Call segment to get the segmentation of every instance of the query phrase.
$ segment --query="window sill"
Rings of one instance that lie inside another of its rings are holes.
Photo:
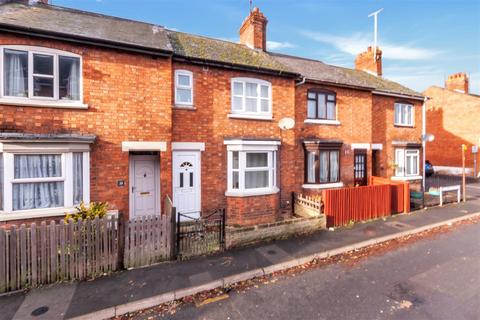
[[[176,104],[171,107],[174,109],[178,109],[183,110],[194,111],[198,109],[195,106],[191,105],[182,105]]]
[[[241,114],[228,114],[228,118],[241,119],[254,120],[258,120],[269,121],[273,120],[273,119],[272,115],[259,115]]]
[[[326,189],[335,188],[339,188],[344,186],[343,182],[338,182],[336,183],[317,184],[304,184],[303,183],[302,188],[307,189]]]
[[[313,119],[307,119],[303,121],[305,122],[303,123],[310,124],[316,124],[333,125],[341,125],[340,121],[336,120],[331,120]]]
[[[394,127],[407,128],[415,128],[415,126],[414,125],[398,124],[396,123],[395,122]]]
[[[279,192],[279,189],[275,187],[275,188],[270,189],[266,189],[247,191],[234,191],[230,190],[225,192],[225,196],[230,197],[245,197],[258,196],[275,194]]]
[[[421,180],[424,178],[421,176],[393,176],[392,175],[391,180],[398,181],[406,181],[417,180]]]
[[[4,222],[18,220],[30,219],[41,218],[46,218],[44,219],[55,217],[59,217],[64,216],[69,213],[73,213],[75,210],[74,206],[71,208],[55,208],[43,209],[29,210],[15,211],[10,213],[2,211],[0,211],[0,222]],[[118,215],[118,210],[110,210],[107,212],[107,216]]]
[[[46,100],[22,99],[0,98],[0,104],[7,105],[18,106],[41,107],[59,108],[76,109],[88,109],[88,105],[78,102],[64,102],[61,100],[52,100],[50,101]]]

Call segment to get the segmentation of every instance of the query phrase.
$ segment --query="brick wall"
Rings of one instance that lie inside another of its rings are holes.
[[[431,87],[423,93],[431,98],[427,103],[427,132],[431,133],[435,135],[435,140],[426,146],[427,159],[431,161],[433,165],[453,167],[462,167],[461,144],[467,145],[468,149],[466,153],[466,167],[473,168],[474,156],[471,152],[471,146],[480,144],[480,131],[479,127],[480,119],[480,98],[475,96],[455,92],[437,87]]]
[[[129,201],[128,178],[128,153],[121,152],[121,141],[171,141],[171,60],[166,58],[154,58],[149,56],[102,49],[28,37],[10,36],[6,34],[0,34],[0,44],[12,44],[46,47],[67,51],[81,55],[83,59],[83,81],[84,103],[88,104],[88,110],[63,109],[36,107],[24,107],[0,105],[0,131],[10,131],[30,133],[66,133],[95,134],[97,139],[91,150],[91,173],[90,192],[92,201],[109,201],[111,209],[116,209],[127,214]],[[167,146],[169,151],[161,154],[161,192],[163,196],[171,193],[171,166],[170,145]],[[116,187],[119,179],[126,181],[126,187]]]
[[[281,196],[284,206],[290,199],[296,174],[295,170],[287,170],[295,161],[295,140],[293,130],[281,132],[278,126],[278,121],[284,117],[294,117],[294,80],[292,79],[261,75],[253,73],[216,68],[211,68],[177,62],[173,62],[174,69],[185,69],[193,72],[194,96],[194,110],[174,109],[173,114],[173,142],[205,142],[205,150],[202,154],[202,194],[201,199],[203,212],[222,207],[227,207],[228,217],[228,223],[242,223],[251,224],[275,220],[280,206],[280,194],[267,196],[238,198],[232,197],[226,198],[225,193],[227,185],[227,149],[223,142],[225,138],[239,138],[243,137],[263,139],[273,138],[282,140],[278,153],[277,174],[278,185],[282,192]],[[232,77],[251,77],[268,81],[272,83],[272,102],[273,120],[255,120],[235,119],[227,117],[231,109],[231,81]]]
[[[379,152],[380,162],[381,164],[379,168],[382,177],[390,177],[395,175],[395,169],[393,165],[395,158],[395,148],[392,144],[392,141],[404,141],[415,142],[421,144],[422,124],[422,101],[412,100],[411,101],[403,99],[378,95],[373,95],[373,112],[372,139],[373,143],[383,143],[383,150]],[[402,127],[394,125],[394,104],[398,101],[410,103],[414,105],[415,113],[414,117],[415,121],[413,127]]]
[[[341,181],[346,185],[353,185],[354,181],[354,151],[351,145],[353,143],[372,143],[372,95],[370,92],[337,87],[326,86],[308,83],[298,87],[295,94],[296,114],[295,113],[297,140],[296,157],[296,191],[308,194],[313,194],[318,193],[313,190],[303,189],[301,187],[304,182],[304,150],[302,142],[305,139],[310,139],[341,140],[343,144],[340,154],[340,167]],[[320,89],[332,91],[336,93],[337,120],[341,121],[339,125],[311,124],[304,122],[307,117],[307,92],[311,89]],[[367,170],[369,176],[371,172],[371,150],[367,150]]]

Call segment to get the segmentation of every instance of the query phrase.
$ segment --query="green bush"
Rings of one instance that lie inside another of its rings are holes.
[[[107,213],[108,209],[108,202],[91,202],[87,208],[83,200],[79,205],[75,207],[76,212],[66,215],[65,220],[67,222],[71,219],[77,221],[80,219],[84,220],[89,219],[93,220],[97,217],[100,218],[104,217]]]

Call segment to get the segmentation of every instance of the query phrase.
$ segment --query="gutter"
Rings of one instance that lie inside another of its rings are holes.
[[[320,84],[333,86],[337,87],[348,88],[365,91],[369,91],[370,92],[376,88],[371,87],[367,87],[351,85],[347,84],[338,83],[326,81],[311,79],[307,79],[306,82],[317,84]]]
[[[301,81],[295,84],[295,86],[299,86],[304,84],[306,82],[306,78],[307,77],[303,76]]]
[[[386,96],[402,98],[408,99],[412,99],[422,101],[424,101],[425,96],[414,96],[405,94],[391,93],[383,91],[373,90],[372,92],[373,94]]]
[[[4,24],[0,24],[0,32],[5,32],[38,37],[80,44],[89,45],[132,52],[161,57],[171,57],[173,53],[173,50],[156,49],[113,41],[91,38],[68,34],[59,33],[29,28],[18,27]]]

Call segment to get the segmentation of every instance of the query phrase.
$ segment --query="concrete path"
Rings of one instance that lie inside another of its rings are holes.
[[[368,223],[359,223],[350,228],[345,228],[332,231],[323,231],[313,234],[230,251],[186,261],[165,263],[150,267],[117,273],[108,277],[97,279],[93,281],[56,285],[33,290],[25,294],[21,293],[0,297],[0,319],[65,319],[79,317],[101,319],[151,306],[198,292],[278,270],[303,263],[316,257],[336,254],[408,233],[431,227],[452,219],[460,219],[475,213],[480,213],[480,198],[464,203],[418,211],[407,215],[400,215]]]

